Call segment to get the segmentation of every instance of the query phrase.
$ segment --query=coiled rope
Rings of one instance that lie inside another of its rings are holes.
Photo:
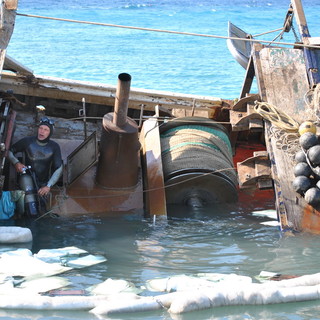
[[[298,132],[299,128],[299,123],[291,117],[282,111],[278,109],[273,105],[269,103],[265,102],[261,102],[255,101],[254,111],[259,114],[265,119],[269,121],[273,124],[282,129],[291,132]]]

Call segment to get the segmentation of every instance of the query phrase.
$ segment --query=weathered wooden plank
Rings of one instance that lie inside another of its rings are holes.
[[[33,71],[27,67],[20,63],[18,61],[6,54],[5,58],[4,65],[3,69],[12,71],[22,75],[29,75],[29,76],[33,75]]]
[[[152,216],[156,215],[167,216],[166,203],[166,199],[162,164],[161,151],[160,137],[157,118],[151,118],[144,122],[140,136],[142,146],[145,188],[145,204],[147,213]]]
[[[254,68],[253,61],[253,57],[251,56],[249,60],[247,68],[246,73],[242,87],[240,95],[240,99],[245,97],[248,92],[249,94],[252,85],[255,73]]]
[[[298,122],[302,122],[306,119],[307,109],[303,98],[309,87],[304,58],[302,51],[298,49],[274,48],[264,48],[255,45],[254,64],[260,93],[262,100],[272,104],[278,108],[284,111]],[[267,120],[265,133],[267,148],[272,166],[272,175],[274,184],[276,199],[276,204],[282,228],[284,230],[291,228],[298,231],[304,230],[308,222],[303,223],[306,209],[310,213],[310,207],[303,198],[292,189],[292,182],[294,178],[294,154],[299,148],[298,137],[286,142],[286,131],[279,135],[275,129],[279,130]],[[316,228],[320,230],[320,223]]]
[[[30,96],[50,98],[82,102],[82,98],[85,97],[87,103],[93,103],[105,105],[114,105],[114,101],[116,92],[116,86],[83,81],[78,81],[52,77],[36,76],[32,77],[13,74],[7,72],[3,72],[0,82],[0,86],[4,91],[9,90],[13,90],[14,94],[18,94]],[[128,107],[134,109],[140,110],[142,108],[147,111],[153,111],[156,105],[169,109],[184,109],[191,110],[193,109],[210,112],[217,107],[220,108],[223,102],[221,98],[188,94],[184,94],[162,91],[157,91],[131,88]]]
[[[5,59],[6,53],[6,49],[0,49],[0,78],[1,76],[1,72],[3,69]]]
[[[303,53],[300,49],[276,48],[264,48],[259,53],[261,64],[261,69],[263,72],[263,80],[266,90],[265,94],[261,94],[263,100],[272,104],[281,110],[285,111],[289,115],[299,122],[303,122],[305,119],[307,107],[305,104],[304,97],[309,89],[308,81]],[[259,80],[261,79],[261,74]]]
[[[310,39],[310,35],[306,19],[302,5],[301,0],[291,0],[291,4],[293,9],[299,30],[302,42],[307,45],[311,44],[309,40]],[[303,48],[304,55],[305,59],[305,63],[310,84],[311,88],[312,87],[320,82],[320,78],[319,67],[315,54],[315,50],[307,48]]]
[[[5,0],[7,1],[2,1],[0,5],[0,48],[2,49],[6,49],[11,38],[13,32],[15,21],[16,16],[17,0]]]

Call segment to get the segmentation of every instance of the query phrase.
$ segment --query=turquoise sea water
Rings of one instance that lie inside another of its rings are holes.
[[[99,216],[85,216],[77,219],[45,218],[29,225],[35,238],[29,249],[36,253],[43,248],[54,248],[74,246],[107,256],[108,262],[64,274],[73,284],[72,288],[85,289],[108,278],[130,280],[137,286],[143,286],[146,280],[159,277],[206,272],[246,275],[253,278],[263,270],[292,275],[319,273],[319,236],[302,234],[291,237],[284,236],[278,228],[259,224],[269,219],[251,215],[253,210],[274,209],[274,202],[263,203],[245,203],[232,207],[212,207],[191,211],[184,208],[170,208],[172,216],[167,223],[154,222],[133,214],[125,214],[110,218]],[[227,48],[225,40],[78,24],[17,16],[15,30],[8,49],[8,54],[31,69],[37,74],[116,85],[118,73],[127,72],[132,75],[132,87],[232,98],[238,97],[245,71],[233,59]],[[131,26],[226,36],[228,20],[250,33],[257,34],[281,27],[289,5],[287,1],[242,0],[216,1],[161,0],[157,1],[137,0],[132,1],[100,0],[85,1],[67,0],[19,0],[19,13]],[[318,300],[277,305],[224,307],[178,316],[171,316],[165,311],[114,316],[110,319],[176,320],[211,319],[283,319],[287,320],[320,319]],[[104,319],[85,312],[53,312],[17,310],[0,310],[0,319],[82,319],[89,320]],[[320,21],[318,17],[320,6],[319,1],[303,1],[311,35],[320,36]],[[294,35],[285,35],[284,41],[293,41]],[[274,35],[262,39],[272,39]]]

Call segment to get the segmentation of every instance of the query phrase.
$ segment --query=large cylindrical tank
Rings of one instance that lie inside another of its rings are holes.
[[[35,188],[34,183],[32,177],[28,174],[24,172],[24,173],[20,175],[19,179],[19,183],[20,187],[25,193],[24,199],[25,205],[25,211],[27,215],[32,216],[37,216],[39,213],[37,194],[37,190]]]
[[[103,119],[103,128],[101,136],[99,161],[97,169],[96,180],[99,185],[106,188],[128,188],[133,187],[138,183],[139,163],[139,156],[140,144],[138,138],[138,127],[134,120],[127,118],[127,121],[123,127],[119,127],[113,122],[114,114],[112,113],[107,113]]]
[[[231,146],[227,131],[222,125],[206,118],[196,117],[190,118],[178,118],[168,124],[161,127],[161,141],[162,159],[166,192],[167,203],[176,204],[182,204],[199,207],[212,203],[228,203],[237,201],[237,174],[233,163]]]

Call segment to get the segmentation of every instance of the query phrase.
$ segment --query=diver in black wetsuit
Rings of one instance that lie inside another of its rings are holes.
[[[23,138],[14,144],[11,148],[8,154],[8,157],[10,161],[14,166],[17,172],[22,174],[30,167],[34,174],[33,175],[35,186],[40,197],[44,197],[49,193],[52,186],[57,183],[62,173],[63,167],[60,146],[49,138],[53,135],[54,122],[45,116],[40,121],[38,128],[37,136]],[[22,163],[13,155],[19,152],[24,154],[24,163]]]

